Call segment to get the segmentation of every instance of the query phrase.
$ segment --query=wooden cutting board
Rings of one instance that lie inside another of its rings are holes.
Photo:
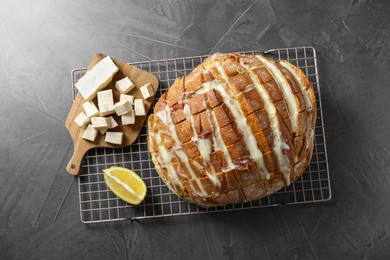
[[[124,133],[123,141],[122,145],[117,145],[109,144],[104,141],[105,135],[98,134],[98,135],[94,143],[83,139],[82,136],[85,129],[84,127],[79,127],[74,121],[80,112],[84,112],[82,105],[85,101],[79,92],[76,97],[66,120],[65,125],[69,132],[73,141],[74,147],[74,153],[66,168],[69,173],[76,176],[79,172],[81,161],[88,150],[92,148],[105,147],[119,148],[128,146],[135,141],[139,134],[147,116],[136,116],[135,124],[122,126],[120,117],[115,114],[113,116],[119,126],[114,129],[110,129],[110,131],[119,131]],[[111,82],[105,89],[113,89],[114,103],[119,101],[120,94],[115,87],[115,82],[127,76],[137,86],[128,93],[136,98],[143,98],[139,88],[145,84],[150,83],[152,84],[155,93],[156,93],[159,83],[156,76],[146,71],[141,70],[133,66],[118,60],[111,58],[119,69]],[[107,55],[96,54],[93,58],[88,67],[89,70]],[[147,112],[152,104],[154,96],[144,101],[146,110]],[[94,101],[97,107],[97,101],[95,97]]]

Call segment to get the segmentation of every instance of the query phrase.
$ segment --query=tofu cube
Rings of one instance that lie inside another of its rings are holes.
[[[97,94],[98,103],[100,114],[100,116],[106,116],[114,113],[115,112],[114,108],[114,104],[113,93],[112,89],[107,89],[109,90],[99,91]]]
[[[127,77],[124,78],[118,81],[116,81],[115,86],[118,91],[123,94],[125,94],[131,91],[135,86],[133,82]]]
[[[112,89],[107,89],[109,90],[99,91],[97,94],[98,101],[99,107],[102,104],[114,104],[113,97],[113,93]]]
[[[108,104],[105,104],[101,105],[101,107],[100,114],[98,114],[102,117],[110,115],[115,113],[115,111],[114,106],[112,106]]]
[[[130,95],[122,94],[120,94],[120,101],[126,100],[129,101],[133,106],[134,100],[134,96]]]
[[[135,115],[138,116],[144,116],[146,115],[146,111],[143,99],[135,99],[134,104]]]
[[[83,112],[82,112],[74,119],[76,120],[74,120],[76,124],[80,127],[84,127],[90,123],[90,118]]]
[[[135,123],[135,119],[134,110],[132,110],[126,114],[122,115],[121,117],[122,125],[131,125]]]
[[[105,138],[105,142],[113,144],[121,145],[123,140],[123,133],[121,132],[107,132]]]
[[[99,115],[99,111],[95,105],[92,101],[88,101],[86,102],[82,105],[85,111],[87,116],[90,117],[94,117]]]
[[[118,116],[120,116],[129,112],[132,110],[132,105],[129,101],[125,100],[117,102],[114,106],[115,111]]]
[[[97,136],[98,132],[90,123],[84,132],[82,138],[89,141],[94,142]]]
[[[145,84],[144,86],[140,87],[140,90],[144,99],[148,99],[148,98],[153,96],[154,94],[154,90],[151,84],[149,83]]]
[[[110,122],[110,126],[109,129],[112,129],[117,127],[118,125],[118,124],[112,116],[109,117]]]
[[[92,126],[96,129],[100,129],[109,128],[111,124],[109,118],[103,117],[93,117],[91,118]]]
[[[85,100],[92,100],[96,95],[99,90],[103,89],[111,82],[113,77],[119,69],[114,63],[108,55],[99,62],[88,71],[86,73],[79,81],[75,83],[75,86],[78,90]]]
[[[109,128],[107,126],[106,128],[102,128],[98,129],[101,134],[103,135],[107,132]]]

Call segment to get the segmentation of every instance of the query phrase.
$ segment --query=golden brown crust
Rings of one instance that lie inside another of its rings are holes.
[[[209,57],[186,77],[178,78],[170,88],[155,105],[154,113],[149,117],[148,124],[149,133],[148,144],[156,170],[170,189],[183,198],[204,207],[218,206],[254,200],[269,195],[282,188],[299,177],[308,165],[311,159],[316,118],[316,102],[313,87],[303,72],[292,64],[288,69],[279,62],[271,59],[262,60],[254,56],[244,56],[237,54],[224,54],[218,53]],[[292,121],[293,107],[289,104],[283,88],[288,88],[296,105],[296,130],[293,132]],[[270,62],[285,80],[284,86],[275,76],[274,71],[270,70],[265,61]],[[290,168],[290,172],[286,177],[286,169],[281,168],[284,162]],[[205,84],[223,84],[218,87],[205,88]],[[252,147],[248,140],[255,141]],[[254,160],[256,154],[261,156]],[[252,134],[253,140],[247,137]]]

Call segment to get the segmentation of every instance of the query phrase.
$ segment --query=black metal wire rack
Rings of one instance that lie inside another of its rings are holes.
[[[147,148],[147,126],[144,125],[138,138],[131,146],[119,149],[99,148],[90,150],[83,159],[78,180],[81,221],[85,223],[93,223],[131,219],[137,219],[217,212],[258,208],[288,204],[296,204],[318,202],[330,200],[331,196],[331,191],[327,155],[317,64],[316,53],[314,47],[297,47],[293,48],[272,49],[265,52],[255,51],[242,52],[242,54],[260,54],[277,59],[285,59],[302,69],[312,82],[315,91],[317,106],[317,115],[313,155],[310,164],[300,178],[288,187],[262,199],[245,203],[205,209],[183,200],[171,192],[156,172]],[[104,181],[102,170],[114,165],[127,167],[138,173],[144,180],[147,186],[147,195],[143,203],[137,206],[130,205],[120,199],[109,190]],[[191,57],[135,62],[132,65],[155,74],[159,78],[160,86],[153,102],[157,102],[160,97],[173,83],[176,78],[189,73],[208,56],[195,56]],[[85,68],[71,70],[73,100],[78,92],[74,85],[86,72]]]

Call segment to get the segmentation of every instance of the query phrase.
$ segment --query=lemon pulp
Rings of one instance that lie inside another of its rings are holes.
[[[130,204],[137,205],[141,203],[144,199],[146,195],[147,190],[145,182],[141,178],[138,174],[131,170],[126,168],[117,166],[114,166],[107,169],[103,170],[104,176],[105,181],[107,185],[113,193],[126,202]]]

